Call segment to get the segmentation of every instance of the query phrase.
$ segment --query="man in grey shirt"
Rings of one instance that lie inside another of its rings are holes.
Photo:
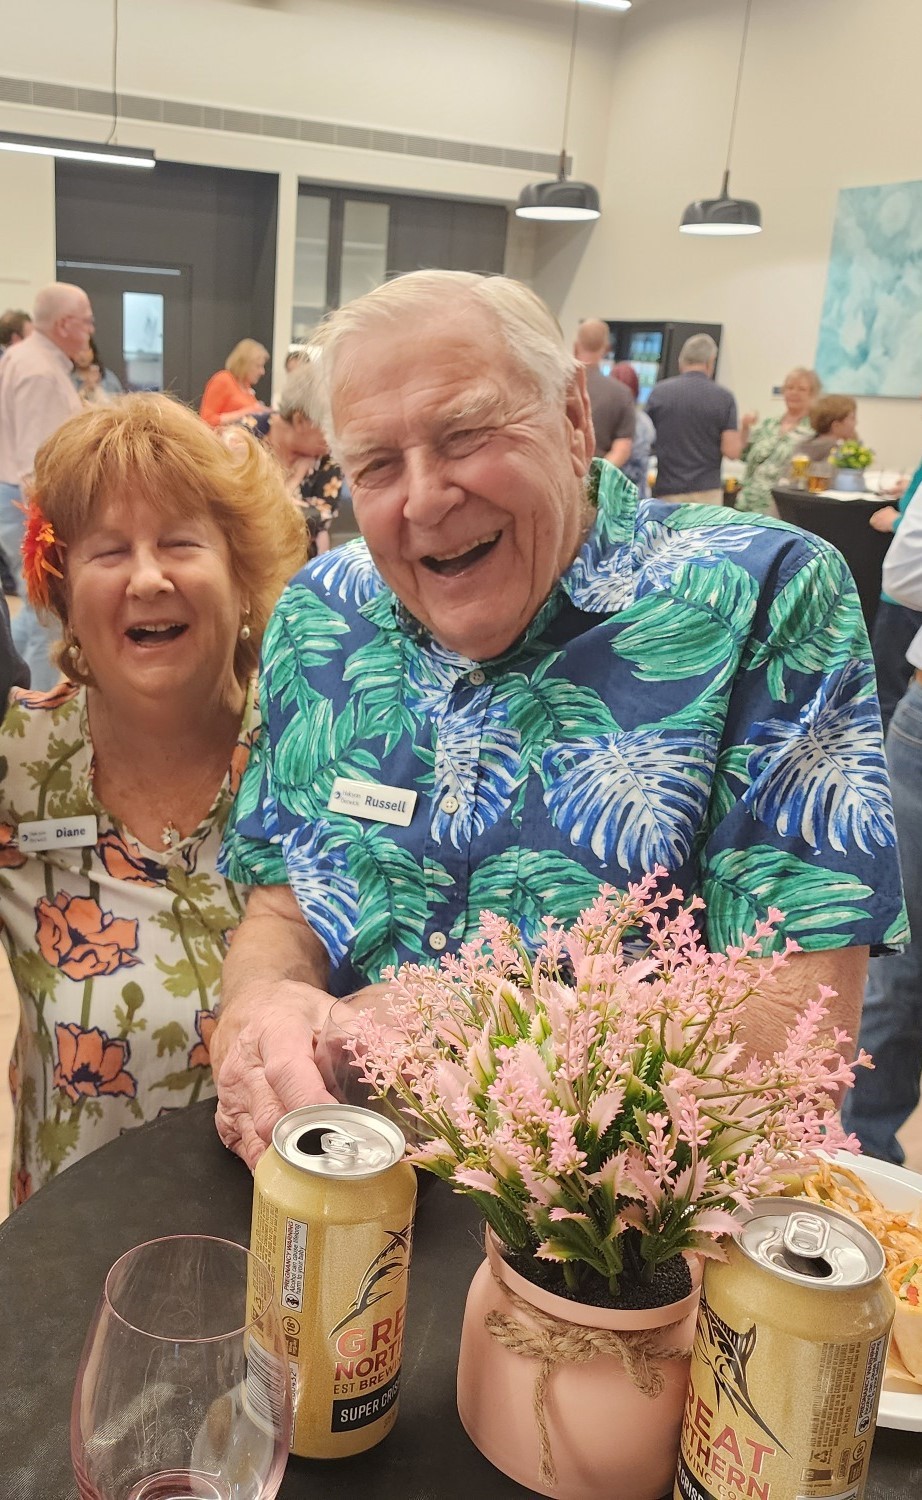
[[[653,492],[656,498],[722,504],[721,457],[739,459],[741,449],[736,403],[732,393],[712,381],[718,348],[710,335],[700,334],[687,339],[679,354],[679,375],[656,384],[645,407],[656,428],[657,477]]]
[[[635,423],[633,401],[625,386],[603,373],[600,367],[609,350],[610,332],[608,325],[603,320],[589,319],[579,325],[574,346],[575,357],[586,367],[586,379],[595,436],[595,456],[604,458],[620,469],[630,458],[633,442]]]

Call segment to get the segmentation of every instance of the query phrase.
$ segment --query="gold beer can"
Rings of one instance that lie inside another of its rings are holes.
[[[876,1240],[859,1222],[826,1206],[787,1198],[766,1198],[751,1204],[727,1246],[727,1262],[709,1261],[705,1270],[673,1500],[860,1500],[864,1493],[895,1303],[884,1276],[884,1253]]]
[[[415,1171],[404,1159],[405,1139],[396,1124],[367,1110],[343,1105],[318,1105],[291,1111],[275,1125],[272,1144],[255,1169],[251,1251],[272,1269],[287,1344],[293,1405],[291,1451],[301,1456],[324,1459],[350,1456],[371,1448],[386,1436],[396,1421],[416,1188]]]

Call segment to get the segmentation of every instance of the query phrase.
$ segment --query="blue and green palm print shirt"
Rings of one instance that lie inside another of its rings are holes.
[[[332,993],[345,994],[403,961],[433,961],[472,936],[484,908],[516,918],[528,940],[536,940],[545,913],[571,922],[604,881],[620,887],[658,865],[706,900],[705,937],[713,951],[734,943],[774,906],[784,913],[783,931],[808,951],[866,944],[875,949],[908,941],[870,652],[854,584],[841,556],[826,543],[782,524],[705,506],[642,502],[618,470],[596,460],[588,484],[597,515],[584,545],[521,639],[500,657],[479,664],[442,648],[398,603],[360,540],[312,561],[289,585],[267,627],[261,677],[262,737],[244,777],[222,855],[225,874],[248,884],[290,884],[306,920],[330,952]],[[330,812],[335,777],[375,784],[383,801],[398,799],[393,788],[418,794],[408,827]]]

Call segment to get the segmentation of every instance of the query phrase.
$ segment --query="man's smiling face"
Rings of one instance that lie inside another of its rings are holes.
[[[577,373],[568,396],[549,402],[514,363],[490,314],[467,303],[434,322],[431,315],[412,315],[362,338],[348,337],[337,352],[332,403],[340,457],[352,490],[356,519],[382,576],[406,607],[442,645],[476,661],[503,653],[524,631],[579,548],[583,523],[582,484],[594,447],[582,373]]]

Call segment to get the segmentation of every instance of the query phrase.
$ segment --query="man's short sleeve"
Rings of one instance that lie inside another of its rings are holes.
[[[268,734],[264,723],[252,749],[228,820],[219,861],[219,869],[227,878],[244,885],[278,885],[289,883],[281,843],[274,840],[274,801],[270,790]]]
[[[635,430],[635,417],[633,400],[627,387],[623,387],[625,398],[616,412],[613,424],[613,432],[612,441],[627,439],[633,441]]]
[[[727,392],[727,406],[726,415],[722,431],[735,431],[738,427],[738,418],[737,405],[735,399],[731,393]]]
[[[703,838],[701,857],[701,892],[707,904],[707,938],[714,952],[736,943],[773,907],[784,915],[774,946],[791,937],[806,951],[866,945],[877,951],[909,941],[870,647],[853,580],[840,554],[814,538],[789,546],[779,557],[773,589],[764,594],[736,673]]]

